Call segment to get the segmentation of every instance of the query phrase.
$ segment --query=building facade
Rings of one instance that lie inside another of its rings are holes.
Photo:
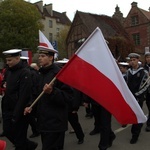
[[[124,21],[124,24],[123,24],[126,31],[130,36],[130,37],[133,41],[135,46],[135,52],[140,53],[138,54],[144,55],[146,51],[149,51],[150,47],[150,11],[147,11],[142,9],[138,7],[137,2],[132,2],[131,4],[131,8],[127,16]]]
[[[132,51],[136,52],[142,55],[146,52],[144,51],[149,51],[150,47],[150,11],[146,11],[138,7],[136,2],[131,3],[131,8],[126,18],[123,17],[123,13],[121,12],[119,6],[118,8],[118,4],[115,9],[115,13],[112,16],[112,18],[104,17],[94,14],[84,13],[80,13],[78,10],[76,13],[72,23],[71,22],[68,17],[67,17],[65,12],[61,13],[57,12],[53,10],[53,6],[52,4],[44,5],[43,7],[43,1],[39,1],[39,2],[33,4],[36,5],[38,9],[41,14],[42,18],[41,20],[44,26],[44,28],[43,32],[50,42],[54,42],[57,41],[57,37],[59,36],[59,32],[65,27],[70,27],[71,25],[71,28],[68,35],[66,43],[67,43],[67,47],[68,57],[71,57],[74,53],[95,28],[97,26],[104,29],[102,29],[105,36],[109,41],[109,45],[112,52],[115,57],[122,55],[124,59],[124,55]],[[107,36],[107,32],[109,32],[113,33],[117,28],[119,24],[118,22],[114,23],[113,23],[112,19],[118,19],[124,28],[126,32],[126,34],[121,28],[119,35],[117,30],[115,37],[112,33],[112,37],[111,38]],[[122,39],[124,38],[120,38],[122,35],[123,33],[123,37],[125,36],[129,36],[128,41],[125,37],[123,41]],[[124,44],[120,45],[120,40],[124,43]],[[105,30],[103,25],[101,24],[105,24]],[[124,32],[122,33],[120,32],[121,30]],[[116,25],[116,29],[114,29],[114,28]],[[125,46],[125,43],[126,43],[127,46]],[[113,44],[116,43],[118,44]],[[124,52],[127,51],[126,53]]]
[[[71,24],[71,22],[69,18],[67,17],[66,12],[61,13],[53,10],[53,4],[50,4],[46,5],[46,3],[43,7],[43,1],[40,1],[33,4],[37,7],[37,10],[38,8],[40,15],[41,13],[41,21],[44,26],[44,30],[42,31],[49,41],[53,44],[55,41],[57,44],[57,39],[59,35],[60,31],[67,27],[69,28]]]

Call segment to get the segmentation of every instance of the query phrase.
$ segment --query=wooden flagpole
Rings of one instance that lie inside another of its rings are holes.
[[[42,96],[44,93],[44,91],[42,91],[40,95],[36,98],[32,104],[30,105],[29,110],[35,105]],[[48,85],[54,84],[53,83],[56,79],[56,77],[54,77]]]

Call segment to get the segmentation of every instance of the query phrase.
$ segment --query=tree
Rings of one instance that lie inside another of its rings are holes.
[[[61,30],[58,37],[57,36],[58,44],[59,58],[59,59],[66,58],[67,58],[67,54],[66,43],[66,39],[69,31],[69,27],[66,26],[65,28]]]
[[[43,26],[41,22],[40,21],[41,17],[38,10],[37,10],[36,6],[23,0],[5,0],[1,2],[0,3],[0,50],[2,51],[15,48],[20,48],[20,49],[24,48],[28,48],[32,50],[34,50],[37,48],[38,42],[38,30],[43,28]]]

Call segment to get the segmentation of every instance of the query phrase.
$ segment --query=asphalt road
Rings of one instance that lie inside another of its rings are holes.
[[[113,150],[149,150],[150,148],[150,132],[146,132],[145,129],[145,123],[144,125],[141,132],[138,142],[135,144],[130,144],[129,142],[131,138],[131,134],[130,129],[131,131],[131,125],[129,125],[125,128],[122,128],[120,124],[113,118],[112,119],[112,128],[116,134],[116,139],[115,139],[111,148],[108,149]],[[64,150],[98,150],[98,145],[100,137],[100,135],[99,134],[91,136],[89,133],[93,128],[94,119],[93,118],[91,119],[85,117],[85,108],[81,106],[78,113],[79,115],[80,122],[83,128],[83,130],[85,134],[85,140],[83,144],[79,145],[77,143],[78,140],[77,139],[75,135],[76,134],[69,134],[70,128],[71,130],[70,124],[68,130],[67,132],[66,130],[66,134],[65,141]],[[5,140],[6,140],[7,144],[6,150],[13,150],[14,148],[10,142],[4,137],[5,138],[0,138],[0,139]],[[36,142],[38,142],[38,146],[37,150],[41,150],[41,143],[40,136],[32,139],[32,140]],[[143,109],[146,115],[147,113],[147,108],[144,103],[144,107]],[[29,126],[28,135],[28,136],[31,135],[31,131]],[[2,131],[1,128],[2,130],[1,122],[0,124],[0,132]]]

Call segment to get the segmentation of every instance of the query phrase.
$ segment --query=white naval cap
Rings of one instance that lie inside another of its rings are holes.
[[[122,66],[129,66],[129,63],[125,62],[119,62],[118,64]]]
[[[28,60],[29,58],[30,57],[22,56],[19,58],[22,60]]]
[[[130,61],[130,57],[126,57],[127,62],[129,59]]]
[[[20,49],[11,49],[9,50],[1,52],[7,57],[12,57],[19,56],[20,55],[22,50]]]
[[[56,61],[56,63],[64,63],[64,64],[68,62],[70,60],[65,58],[64,59]]]

